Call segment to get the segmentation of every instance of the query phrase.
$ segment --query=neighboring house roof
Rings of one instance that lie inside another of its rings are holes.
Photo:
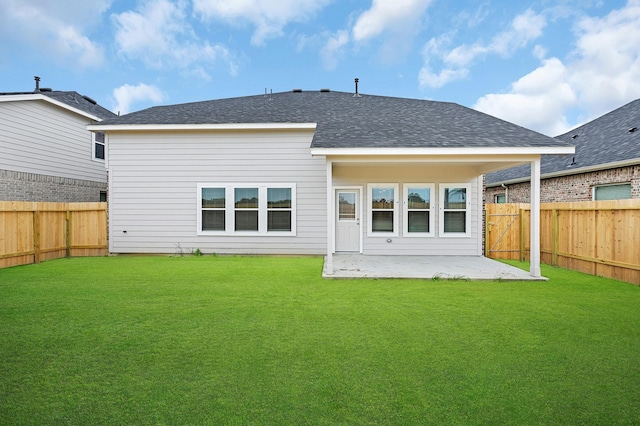
[[[74,91],[43,91],[37,92],[0,92],[0,101],[40,100],[49,101],[63,107],[77,112],[92,118],[96,118],[101,120],[118,116],[117,115],[98,104],[92,99],[86,96],[80,94]]]
[[[575,154],[569,155],[543,155],[541,161],[541,178],[574,174],[636,164],[640,164],[640,99],[638,99],[555,138],[573,144],[576,148]],[[492,173],[486,174],[486,185],[491,186],[496,186],[503,183],[513,183],[529,181],[530,175],[530,170],[528,166],[520,166]]]
[[[294,91],[156,107],[105,120],[94,126],[90,130],[133,130],[170,129],[201,128],[205,125],[279,123],[317,123],[311,148],[329,149],[336,148],[441,148],[532,147],[536,148],[573,146],[573,144],[560,141],[460,105],[453,103],[327,91]]]

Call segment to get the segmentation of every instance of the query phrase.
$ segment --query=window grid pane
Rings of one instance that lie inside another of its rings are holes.
[[[105,148],[104,144],[95,142],[95,158],[104,160],[105,158]]]
[[[248,210],[236,210],[235,215],[235,231],[258,231],[258,211]]]
[[[202,208],[225,208],[225,188],[202,188]]]
[[[291,188],[267,188],[267,207],[270,209],[290,209],[292,205],[291,194]]]
[[[372,232],[393,232],[393,211],[372,211]]]
[[[291,211],[269,211],[267,219],[267,231],[291,231]]]
[[[394,206],[394,188],[372,188],[372,209],[377,210],[393,210]]]
[[[462,210],[466,209],[466,188],[446,188],[444,192],[444,209],[455,209]]]
[[[447,232],[458,233],[462,233],[466,232],[466,212],[458,211],[449,211],[444,213],[444,231]]]
[[[202,210],[202,231],[225,231],[225,210]]]
[[[422,233],[426,233],[430,232],[429,223],[429,219],[430,211],[409,211],[407,216],[408,224],[408,232]]]
[[[349,192],[339,193],[339,220],[356,220],[356,194]]]
[[[430,209],[430,188],[409,188],[407,198],[407,205],[409,210],[418,209]]]
[[[235,205],[236,209],[258,209],[259,205],[258,188],[235,188],[234,195],[235,193]]]

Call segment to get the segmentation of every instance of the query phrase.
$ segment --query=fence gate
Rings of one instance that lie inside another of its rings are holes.
[[[485,223],[485,255],[491,258],[521,260],[522,255],[521,238],[522,215],[519,206],[512,208],[507,205],[493,204],[495,205],[487,205]]]

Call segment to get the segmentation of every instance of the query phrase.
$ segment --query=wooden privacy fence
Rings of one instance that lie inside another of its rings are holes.
[[[107,203],[57,203],[0,201],[0,268],[39,262],[62,257],[81,256],[102,256],[108,254],[107,237]]]
[[[554,203],[545,203],[541,205],[541,262],[565,268],[633,283],[640,284],[640,199],[627,200]],[[485,255],[490,258],[527,260],[529,255],[530,213],[530,204],[487,204],[485,210]]]

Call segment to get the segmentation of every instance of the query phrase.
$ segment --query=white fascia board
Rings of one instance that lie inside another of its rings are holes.
[[[617,168],[640,165],[640,158],[635,158],[627,160],[596,165],[579,168],[575,168],[543,174],[541,174],[541,180],[557,177],[567,176],[577,174],[587,173]],[[509,180],[494,182],[485,185],[488,187],[494,187],[498,186],[518,183],[529,182],[530,178],[527,176],[522,177]]]
[[[88,125],[87,129],[91,131],[97,131],[104,132],[108,131],[117,132],[122,132],[139,131],[143,132],[160,131],[187,131],[216,130],[222,131],[253,130],[315,130],[317,123],[233,123],[211,124],[135,124],[129,125],[125,124],[103,125]]]
[[[336,157],[345,156],[448,156],[460,156],[477,155],[492,156],[525,155],[560,154],[571,154],[575,153],[575,147],[571,146],[559,146],[557,147],[492,147],[448,148],[312,148],[311,151],[312,156],[332,156]]]
[[[102,119],[94,115],[80,109],[71,106],[65,103],[56,100],[45,95],[39,94],[33,94],[11,95],[0,96],[0,102],[34,101],[44,101],[65,109],[82,116],[89,118],[94,121],[102,121]]]

